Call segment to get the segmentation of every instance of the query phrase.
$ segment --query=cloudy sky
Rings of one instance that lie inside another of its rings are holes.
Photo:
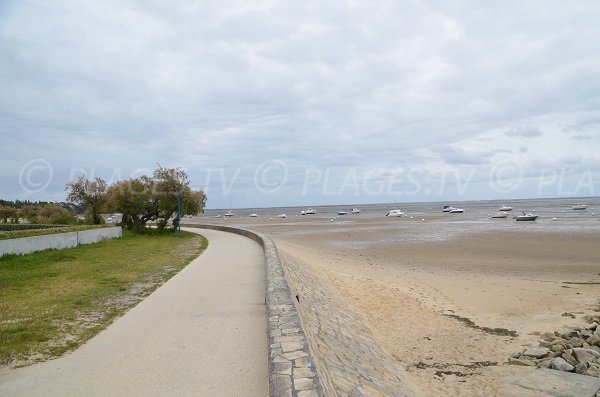
[[[63,200],[65,182],[83,173],[113,181],[150,172],[157,165],[186,168],[193,186],[208,191],[208,208],[291,205],[427,201],[600,195],[600,1],[249,1],[3,0],[0,4],[0,198]]]

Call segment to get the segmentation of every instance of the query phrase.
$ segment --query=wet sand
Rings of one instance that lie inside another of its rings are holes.
[[[597,310],[600,293],[600,230],[554,230],[534,224],[523,225],[507,219],[501,228],[495,226],[489,231],[477,224],[451,220],[441,215],[428,217],[426,222],[408,218],[355,218],[327,223],[321,220],[298,219],[285,223],[257,223],[246,227],[271,235],[286,260],[299,263],[340,294],[349,307],[370,330],[384,350],[409,371],[424,395],[437,395],[441,392],[465,396],[510,394],[507,388],[511,377],[526,369],[514,366],[503,367],[498,371],[485,371],[487,366],[503,366],[510,355],[528,346],[537,346],[539,332],[553,331],[584,324],[583,316]]]

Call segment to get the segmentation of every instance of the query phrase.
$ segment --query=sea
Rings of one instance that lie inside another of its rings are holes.
[[[401,222],[419,222],[430,226],[419,227],[418,240],[427,239],[436,240],[445,238],[462,230],[470,232],[504,230],[528,230],[566,232],[571,233],[600,231],[600,197],[588,197],[586,198],[557,198],[439,202],[323,205],[311,207],[318,212],[314,215],[300,215],[310,207],[239,208],[231,211],[236,215],[227,218],[223,216],[229,209],[211,209],[199,216],[200,221],[248,228],[252,229],[258,225],[272,225],[291,226],[309,224],[328,224],[333,223],[342,227],[350,227],[354,224],[362,228],[375,227],[379,228],[387,226],[372,221],[384,218],[388,211],[394,209],[401,209],[406,214],[401,218],[394,218]],[[523,212],[538,215],[538,220],[531,222],[516,222],[513,217]],[[513,208],[506,219],[492,219],[491,215],[497,213],[502,205],[507,205]],[[463,213],[452,214],[441,212],[444,204],[464,209]],[[574,210],[573,205],[584,204],[588,207],[583,210]],[[297,230],[286,232],[283,227],[281,232],[272,234],[304,233]],[[352,208],[360,208],[360,214],[350,214]],[[348,211],[348,215],[338,215],[338,211]],[[279,218],[280,214],[286,214],[287,218]],[[255,218],[248,215],[257,214]]]

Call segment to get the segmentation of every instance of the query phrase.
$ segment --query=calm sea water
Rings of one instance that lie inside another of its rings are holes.
[[[445,238],[456,233],[531,228],[541,231],[580,232],[600,231],[600,197],[587,198],[504,200],[423,203],[377,204],[357,205],[353,204],[341,205],[313,206],[318,214],[305,216],[299,215],[308,207],[289,207],[232,209],[236,216],[229,218],[214,218],[220,213],[222,217],[227,210],[208,210],[201,217],[205,221],[249,228],[262,224],[285,225],[291,226],[308,222],[317,224],[334,222],[343,229],[355,225],[364,229],[371,227],[381,228],[387,225],[370,226],[368,219],[383,218],[390,209],[400,208],[406,215],[402,220],[423,223],[415,231],[419,240],[424,238],[435,240]],[[536,222],[516,222],[511,218],[523,211],[540,215]],[[490,215],[496,213],[504,203],[514,208],[507,219],[490,219]],[[463,214],[442,213],[442,208],[445,204],[465,209]],[[355,215],[336,216],[339,210],[349,211],[354,207],[359,208],[362,213]],[[584,210],[573,210],[572,206],[581,202],[589,207]],[[280,234],[300,234],[305,232],[299,230],[282,230]],[[286,220],[278,218],[279,214],[287,214]],[[248,217],[253,213],[258,214],[257,218]]]

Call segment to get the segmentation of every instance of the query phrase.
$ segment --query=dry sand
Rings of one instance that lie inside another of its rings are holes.
[[[387,352],[409,371],[426,395],[445,394],[467,396],[511,394],[506,389],[511,377],[523,368],[512,366],[489,372],[482,367],[492,365],[503,365],[511,354],[538,343],[538,333],[585,324],[583,316],[597,308],[600,291],[600,229],[568,232],[518,225],[487,232],[480,228],[458,223],[451,228],[440,217],[423,223],[405,218],[362,219],[344,223],[300,221],[285,225],[252,224],[253,229],[270,234],[287,259],[297,258],[324,282],[335,288]],[[562,315],[570,312],[575,318]]]

